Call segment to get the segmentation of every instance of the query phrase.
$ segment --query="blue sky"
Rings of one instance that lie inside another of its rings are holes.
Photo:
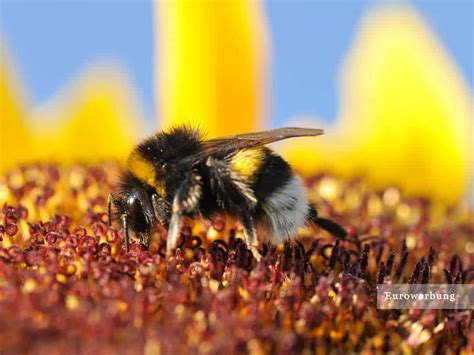
[[[33,104],[42,104],[81,71],[88,63],[105,59],[112,59],[122,64],[128,71],[136,88],[146,114],[151,118],[155,115],[153,84],[153,33],[152,2],[143,0],[73,0],[57,1],[23,0],[0,0],[0,32],[24,80]],[[364,1],[329,1],[267,1],[265,5],[269,21],[273,50],[272,57],[270,122],[274,126],[281,125],[289,118],[296,115],[313,115],[332,121],[338,113],[337,79],[341,63],[355,34],[355,30],[361,17],[375,3]],[[440,1],[420,1],[412,3],[425,18],[454,59],[472,89],[474,80],[473,69],[474,57],[473,2],[469,0]]]

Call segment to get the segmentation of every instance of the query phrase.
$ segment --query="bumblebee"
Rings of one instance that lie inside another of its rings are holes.
[[[166,251],[168,256],[172,253],[178,242],[183,217],[211,219],[217,214],[223,214],[240,220],[247,245],[257,260],[261,257],[257,249],[258,237],[275,244],[291,240],[296,234],[299,228],[308,223],[316,225],[341,238],[346,236],[345,230],[333,221],[319,217],[315,208],[309,203],[303,182],[286,161],[265,145],[292,137],[318,136],[324,133],[321,129],[299,128],[291,127],[205,140],[198,129],[180,125],[167,132],[160,132],[140,143],[127,159],[126,170],[117,186],[118,196],[109,195],[108,212],[109,227],[112,221],[112,205],[115,209],[115,217],[121,224],[125,234],[125,248],[128,253],[131,235],[148,248],[157,222],[168,228]]]

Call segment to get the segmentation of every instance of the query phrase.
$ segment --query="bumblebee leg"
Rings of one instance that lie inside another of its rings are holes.
[[[128,215],[124,214],[121,216],[123,228],[125,235],[125,249],[128,254],[129,251],[129,243],[130,239],[129,236],[129,229],[127,216]]]
[[[155,216],[161,225],[165,225],[169,218],[170,211],[169,204],[163,198],[156,194],[155,194],[153,195],[152,196],[152,204]]]
[[[198,206],[202,194],[201,183],[201,177],[195,173],[190,173],[181,184],[177,191],[173,200],[172,209],[172,214],[168,231],[167,246],[167,256],[170,256],[175,248],[178,240],[181,224],[183,214],[193,212]]]
[[[108,197],[107,210],[107,221],[108,227],[111,227],[112,223],[112,205],[115,205],[115,199],[112,193],[109,193]]]
[[[181,221],[182,213],[178,212],[173,212],[172,216],[170,220],[170,224],[168,230],[168,234],[166,246],[166,253],[167,257],[171,256],[173,251],[176,246],[179,235],[179,234],[181,227]]]
[[[247,214],[243,214],[241,218],[244,229],[244,234],[246,241],[248,247],[255,259],[259,262],[261,261],[262,257],[257,248],[258,242],[257,235],[253,218]]]
[[[312,223],[325,230],[331,234],[339,238],[345,238],[347,235],[347,233],[343,227],[331,220],[324,218],[318,217],[318,214],[314,206],[310,205],[308,213],[308,220]]]

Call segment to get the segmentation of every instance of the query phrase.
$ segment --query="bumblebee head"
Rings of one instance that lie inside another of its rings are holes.
[[[130,222],[129,222],[135,232],[145,232],[149,231],[152,226],[153,222],[153,212],[151,204],[148,196],[145,191],[140,188],[134,188],[127,197],[125,203],[125,212]]]
[[[149,245],[151,233],[154,227],[155,217],[150,192],[146,190],[143,186],[132,179],[125,177],[123,181],[122,189],[116,199],[114,200],[116,220],[121,222],[124,229],[126,229],[131,238],[138,241],[146,247]]]

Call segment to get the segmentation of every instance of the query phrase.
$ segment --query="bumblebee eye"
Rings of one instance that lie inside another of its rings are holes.
[[[161,167],[163,170],[166,170],[168,166],[168,163],[163,163]]]
[[[126,212],[128,216],[130,221],[131,227],[135,232],[143,232],[148,231],[152,224],[154,216],[151,201],[147,194],[144,190],[138,188],[131,191],[126,201]]]
[[[144,214],[142,206],[140,202],[139,197],[137,193],[132,193],[127,200],[127,212],[130,217],[135,220],[140,220],[144,219]]]

